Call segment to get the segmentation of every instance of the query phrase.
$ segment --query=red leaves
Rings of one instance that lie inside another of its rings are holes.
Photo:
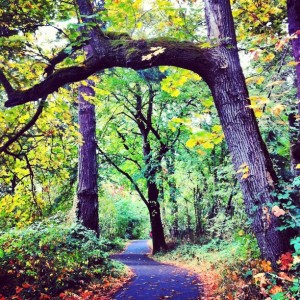
[[[91,299],[91,298],[94,294],[92,291],[86,290],[84,291],[79,295],[83,298],[81,299]]]
[[[31,285],[25,282],[25,283],[22,284],[22,287],[26,289],[30,288],[31,286]]]
[[[279,263],[280,267],[280,270],[290,270],[291,267],[293,262],[293,257],[291,253],[292,252],[287,252],[283,254],[282,254],[278,263]]]

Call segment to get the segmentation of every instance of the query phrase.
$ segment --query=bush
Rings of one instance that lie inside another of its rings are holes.
[[[14,229],[0,236],[0,291],[4,297],[10,297],[15,294],[21,299],[40,299],[41,295],[44,297],[57,295],[66,290],[70,290],[86,286],[95,278],[99,283],[108,276],[119,276],[123,269],[121,265],[110,260],[106,251],[114,247],[112,244],[107,246],[104,241],[97,239],[93,232],[78,224],[67,226],[58,218],[51,218],[46,221],[39,223],[33,224],[25,229]]]

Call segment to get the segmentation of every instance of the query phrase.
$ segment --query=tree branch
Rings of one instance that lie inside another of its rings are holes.
[[[38,106],[37,110],[34,115],[28,123],[22,128],[12,137],[2,146],[0,148],[0,153],[5,152],[6,152],[10,145],[14,143],[16,141],[28,130],[35,124],[38,118],[41,114],[43,110],[46,99],[46,97],[42,99]]]
[[[36,101],[56,91],[66,84],[83,80],[93,74],[102,70],[114,67],[122,67],[131,68],[136,70],[149,68],[162,65],[175,66],[191,70],[199,74],[209,85],[214,78],[214,72],[217,70],[222,71],[222,67],[225,63],[220,56],[220,52],[218,48],[202,48],[201,45],[188,42],[183,42],[165,41],[154,39],[146,41],[142,40],[120,39],[110,39],[107,37],[106,43],[103,44],[101,51],[94,52],[94,57],[87,60],[81,65],[64,68],[55,72],[38,84],[25,90],[14,90],[2,72],[0,74],[0,81],[4,87],[8,96],[8,100],[5,104],[6,107],[11,107],[32,101]]]
[[[109,163],[110,164],[119,172],[123,175],[130,181],[141,198],[144,203],[145,203],[148,208],[149,204],[147,200],[140,189],[137,184],[129,174],[123,170],[116,164],[112,161],[108,155],[97,145],[97,148],[100,153],[104,156]]]

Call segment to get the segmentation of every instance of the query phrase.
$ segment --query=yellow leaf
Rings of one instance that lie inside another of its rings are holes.
[[[222,126],[220,125],[215,125],[212,127],[212,131],[217,132],[221,132],[222,130]]]
[[[292,61],[288,63],[287,62],[287,66],[297,66],[300,62]]]
[[[197,152],[199,155],[204,155],[207,153],[205,152],[200,149],[198,149]]]
[[[176,118],[172,118],[172,122],[177,123],[183,123],[183,119],[175,117]]]
[[[297,164],[295,168],[298,169],[300,169],[300,164]]]
[[[256,109],[255,108],[254,113],[257,118],[259,118],[263,116],[263,114],[262,110],[258,109]]]
[[[274,81],[268,84],[267,83],[267,87],[271,87],[275,85],[280,85],[286,82],[287,81],[281,80],[277,80],[279,81]]]
[[[262,84],[265,79],[263,76],[261,76],[257,78],[256,83],[258,84]]]
[[[263,60],[266,62],[270,62],[274,59],[275,55],[273,53],[269,53]]]
[[[242,175],[241,179],[245,179],[249,177],[249,173],[246,173]]]
[[[202,144],[201,145],[206,149],[213,149],[214,148],[214,144],[208,141]]]
[[[136,25],[137,30],[138,29],[142,28],[143,24],[142,22],[138,22]]]
[[[189,139],[186,143],[186,145],[188,148],[192,148],[196,146],[197,142],[197,140],[192,138],[193,139]]]
[[[214,103],[212,97],[209,98],[204,100],[203,99],[202,104],[205,106],[203,107],[210,108],[212,106],[213,106]]]
[[[178,97],[180,93],[181,92],[177,89],[176,89],[169,94],[173,97]]]
[[[276,104],[275,106],[271,108],[271,112],[276,116],[279,116],[281,113],[285,108],[285,106],[281,104]]]
[[[262,96],[250,96],[249,98],[251,102],[258,102],[258,101],[264,104],[268,103],[270,101],[269,98]]]
[[[199,46],[202,48],[210,48],[211,46],[212,45],[208,42],[204,42],[206,43],[203,43]]]

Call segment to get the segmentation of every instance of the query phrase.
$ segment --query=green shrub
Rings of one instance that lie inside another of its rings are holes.
[[[100,283],[106,276],[119,276],[123,269],[121,265],[110,260],[106,251],[115,247],[112,244],[108,245],[103,241],[97,239],[93,232],[78,224],[68,226],[62,222],[59,218],[51,218],[46,221],[33,224],[25,229],[13,229],[5,233],[0,236],[0,294],[6,297],[10,297],[16,294],[23,299],[39,299],[40,295],[43,294],[54,296],[66,290],[74,289],[88,285],[92,280],[97,279]]]

